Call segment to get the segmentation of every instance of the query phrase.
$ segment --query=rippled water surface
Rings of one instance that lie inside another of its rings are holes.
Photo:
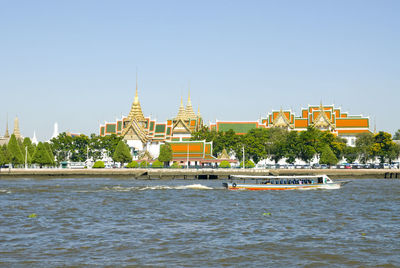
[[[229,191],[221,188],[222,181],[205,181],[175,180],[171,181],[91,178],[93,179],[58,179],[26,179],[0,180],[0,266],[63,266],[102,265],[214,267],[219,266],[301,266],[316,267],[325,266],[334,267],[353,266],[358,267],[373,266],[400,267],[400,180],[355,180],[338,190],[282,191]]]

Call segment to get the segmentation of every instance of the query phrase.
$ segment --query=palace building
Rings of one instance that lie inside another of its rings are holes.
[[[219,162],[221,158],[215,158],[212,154],[212,143],[201,141],[190,141],[193,132],[200,130],[203,126],[203,120],[199,112],[194,114],[189,92],[188,100],[185,107],[182,99],[176,116],[166,122],[158,122],[150,117],[144,117],[138,96],[137,84],[135,95],[129,114],[113,122],[106,122],[100,126],[100,136],[115,135],[122,136],[130,148],[135,159],[154,159],[158,157],[161,144],[169,143],[173,151],[173,161],[195,165]],[[270,128],[274,127],[283,128],[292,131],[304,131],[311,126],[324,131],[328,131],[347,140],[348,145],[354,146],[358,134],[369,132],[369,118],[361,115],[351,115],[332,105],[321,105],[310,106],[302,109],[299,116],[290,110],[275,110],[267,114],[266,118],[254,121],[217,121],[209,126],[209,130],[222,131],[234,130],[237,135],[242,135],[255,128]]]
[[[370,132],[369,118],[361,115],[349,115],[333,105],[322,105],[322,103],[318,106],[309,105],[308,108],[303,108],[299,117],[290,110],[275,110],[268,114],[267,117],[260,120],[243,122],[219,121],[210,125],[210,130],[225,131],[231,129],[240,135],[245,134],[251,129],[256,128],[266,128],[277,127],[297,131],[304,131],[311,126],[324,131],[328,131],[347,140],[347,144],[351,146],[355,146],[355,141],[358,134]]]
[[[138,89],[136,85],[136,90],[135,97],[128,116],[123,117],[115,122],[107,122],[100,126],[100,136],[105,136],[114,134],[123,138],[131,149],[133,154],[140,160],[140,156],[147,157],[157,158],[159,154],[160,145],[167,142],[171,145],[173,152],[173,160],[182,163],[191,162],[188,164],[197,165],[215,162],[216,158],[212,157],[212,143],[208,143],[204,141],[190,141],[192,133],[199,130],[203,125],[203,121],[199,111],[197,115],[193,110],[189,92],[188,100],[185,108],[182,98],[177,115],[173,118],[161,123],[149,117],[144,117],[138,97]]]

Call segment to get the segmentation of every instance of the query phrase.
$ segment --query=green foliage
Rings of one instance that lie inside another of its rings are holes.
[[[95,162],[92,168],[105,168],[105,165],[103,161],[98,160],[98,161]]]
[[[141,161],[143,162],[140,162],[139,166],[141,167],[139,168],[147,168],[149,165],[149,163],[145,161]]]
[[[357,137],[356,142],[356,150],[361,163],[367,163],[368,161],[369,160],[373,158],[373,154],[372,147],[374,143],[374,137],[372,133],[362,133]]]
[[[126,167],[127,168],[138,168],[139,166],[138,162],[134,161],[133,161],[129,163],[128,163]]]
[[[0,165],[2,165],[9,164],[11,160],[10,161],[11,157],[8,150],[7,145],[3,144],[5,145],[1,146],[0,151]]]
[[[222,161],[219,166],[221,168],[230,168],[231,166],[229,162],[230,161]]]
[[[171,168],[178,169],[183,167],[181,166],[180,166],[178,162],[174,162],[171,166]]]
[[[130,150],[126,143],[123,140],[119,141],[119,142],[113,155],[113,160],[116,162],[120,162],[121,164],[122,167],[124,163],[133,161],[132,160],[132,156],[130,152]]]
[[[344,153],[344,157],[348,163],[352,163],[356,160],[358,156],[357,149],[356,147],[347,146]]]
[[[398,157],[398,146],[393,142],[391,138],[391,134],[381,131],[379,133],[374,136],[374,143],[372,146],[372,151],[373,155],[379,158],[381,163],[384,163],[386,159],[390,162],[396,158]]]
[[[44,145],[46,149],[51,160],[51,165],[54,166],[55,166],[56,162],[55,164],[55,158],[53,154],[53,152],[51,146],[48,142],[45,142]]]
[[[65,132],[60,134],[55,138],[51,139],[51,145],[53,153],[57,158],[58,162],[66,161],[70,159],[71,161],[82,162],[86,160],[87,156],[95,160],[101,158],[101,151],[104,150],[108,151],[110,156],[114,154],[117,144],[123,139],[117,136],[113,134],[113,135],[103,137],[92,134],[88,137],[84,135],[74,137],[68,136]]]
[[[299,156],[300,151],[299,140],[299,136],[297,131],[290,131],[286,137],[285,145],[285,149],[286,155],[285,153],[286,161],[287,163],[293,164],[298,156]]]
[[[319,163],[322,164],[332,165],[336,165],[338,161],[338,160],[335,155],[331,149],[327,144],[322,150],[322,151]]]
[[[153,168],[162,168],[163,167],[163,163],[157,159],[157,160],[154,161],[151,166]]]
[[[254,162],[251,160],[247,160],[245,163],[245,168],[254,168],[255,166]],[[243,167],[243,160],[240,164],[240,167]]]
[[[167,143],[160,146],[160,153],[158,159],[158,160],[162,162],[169,163],[172,159],[172,149],[170,144],[168,143]]]
[[[24,157],[19,143],[16,138],[14,134],[12,134],[9,141],[8,146],[8,151],[10,156],[10,160],[11,164],[15,165],[19,165],[24,164]]]
[[[393,140],[400,140],[400,129],[398,129],[394,135],[393,138]]]
[[[35,152],[32,158],[32,163],[39,164],[41,169],[44,166],[48,166],[53,164],[53,162],[50,156],[49,155],[48,151],[45,146],[42,142],[39,142],[39,143],[36,148]]]

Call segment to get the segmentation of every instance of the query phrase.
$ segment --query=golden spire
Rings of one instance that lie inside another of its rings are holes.
[[[181,96],[181,103],[179,109],[178,114],[176,118],[176,120],[180,119],[184,120],[186,119],[186,115],[185,110],[183,103],[183,99]]]
[[[132,104],[131,110],[130,111],[128,117],[130,119],[136,118],[137,121],[141,122],[145,121],[145,118],[142,111],[139,100],[138,95],[138,84],[137,73],[136,75],[136,89],[134,101]]]
[[[199,105],[198,108],[197,117],[200,118],[201,117]]]
[[[7,116],[7,120],[6,129],[4,137],[7,138],[9,138],[10,137],[8,127],[8,114]]]
[[[19,121],[17,116],[14,121],[14,129],[13,133],[17,139],[21,139],[22,138],[20,132],[19,125]]]
[[[185,112],[188,119],[192,119],[196,118],[196,114],[194,113],[193,108],[191,103],[190,94],[190,89],[189,87],[188,99]]]

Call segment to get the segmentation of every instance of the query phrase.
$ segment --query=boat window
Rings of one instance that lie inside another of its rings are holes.
[[[323,178],[322,177],[318,177],[318,183],[323,183]]]

